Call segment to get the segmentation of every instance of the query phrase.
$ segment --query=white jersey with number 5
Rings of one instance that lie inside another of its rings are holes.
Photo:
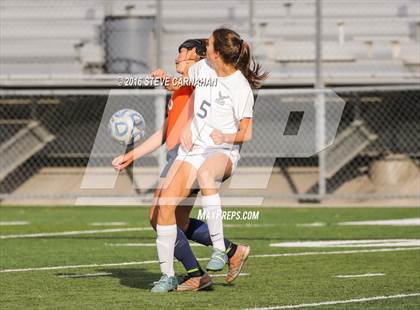
[[[226,134],[236,133],[239,129],[239,123],[241,119],[252,117],[253,113],[254,97],[250,85],[239,69],[227,77],[218,77],[215,71],[206,59],[204,59],[190,67],[188,72],[189,78],[195,85],[194,100],[194,115],[192,123],[192,140],[193,144],[198,146],[202,149],[209,148],[226,148],[231,149],[233,145],[227,144],[215,145],[210,135],[213,130],[217,129]],[[233,148],[240,148],[236,144]]]

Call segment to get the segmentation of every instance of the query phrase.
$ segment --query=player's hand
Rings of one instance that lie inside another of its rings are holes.
[[[217,145],[219,145],[226,142],[225,136],[220,130],[214,129],[210,135],[210,136],[213,140],[213,142]]]
[[[133,161],[132,157],[127,154],[122,154],[124,155],[120,155],[113,159],[112,164],[112,165],[116,170],[120,171],[124,169],[132,163]]]
[[[164,79],[168,77],[168,76],[165,71],[161,69],[158,69],[151,72],[151,76],[155,78],[159,78]]]
[[[181,145],[184,150],[188,152],[192,147],[192,132],[190,126],[187,126],[182,130],[180,138]]]

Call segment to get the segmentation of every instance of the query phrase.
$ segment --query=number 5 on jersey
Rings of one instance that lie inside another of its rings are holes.
[[[205,100],[204,99],[200,107],[200,111],[196,113],[197,116],[203,119],[207,116],[208,112],[207,110],[211,105],[210,103]]]

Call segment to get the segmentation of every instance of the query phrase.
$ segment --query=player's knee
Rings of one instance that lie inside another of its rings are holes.
[[[176,217],[175,216],[175,206],[161,205],[159,207],[158,217],[158,221],[157,222],[161,223],[165,223],[174,222]]]
[[[210,184],[211,182],[212,184],[214,179],[213,172],[208,168],[203,168],[198,171],[198,177],[197,175],[198,181],[199,183],[202,188]]]

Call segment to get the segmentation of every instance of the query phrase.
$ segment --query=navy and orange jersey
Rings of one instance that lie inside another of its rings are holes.
[[[167,125],[165,134],[166,138],[166,145],[168,150],[173,149],[176,145],[180,143],[180,137],[182,129],[185,127],[189,119],[191,119],[193,113],[194,103],[192,96],[194,88],[190,86],[184,86],[179,89],[173,92],[171,98],[168,103],[167,108]]]

